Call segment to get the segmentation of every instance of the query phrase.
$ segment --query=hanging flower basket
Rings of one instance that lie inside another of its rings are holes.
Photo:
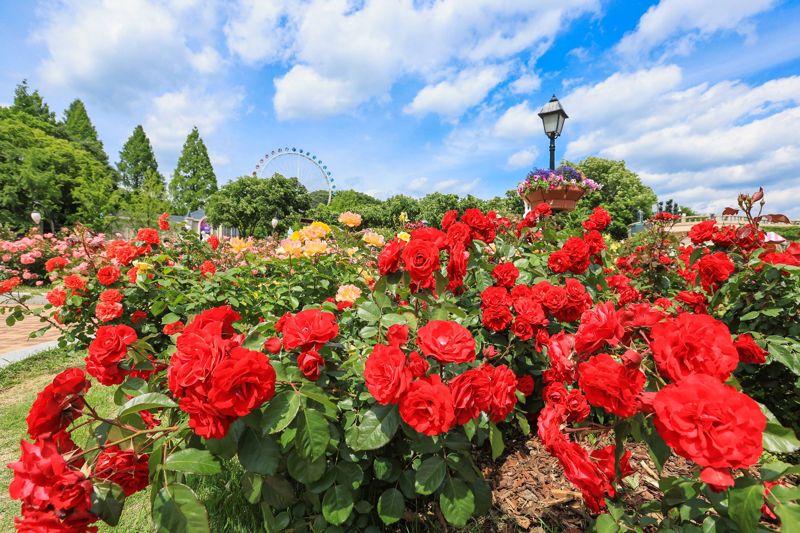
[[[529,173],[525,180],[519,184],[517,190],[526,205],[526,211],[534,208],[541,203],[547,203],[555,211],[574,211],[577,202],[588,191],[595,191],[600,189],[601,185],[586,177],[579,170],[567,165],[560,167],[554,171],[543,169],[536,169]]]

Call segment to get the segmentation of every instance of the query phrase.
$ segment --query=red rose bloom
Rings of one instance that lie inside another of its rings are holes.
[[[743,334],[738,336],[734,344],[739,357],[739,360],[744,363],[757,364],[761,364],[765,363],[768,352],[756,344],[752,336],[748,334]]]
[[[48,273],[60,269],[68,265],[68,260],[62,257],[54,257],[49,259],[45,263],[45,268]]]
[[[131,314],[131,321],[133,324],[137,324],[140,322],[144,321],[147,317],[148,316],[146,312],[139,310],[135,311]]]
[[[114,266],[106,266],[99,269],[97,273],[97,278],[100,284],[105,285],[110,285],[116,282],[120,276],[120,272],[118,268]]]
[[[170,215],[167,213],[163,213],[163,214],[159,216],[158,224],[160,229],[164,231],[169,230],[170,226],[168,220]]]
[[[693,374],[707,374],[724,382],[738,365],[739,357],[726,325],[707,315],[682,314],[677,317],[655,325],[652,329],[650,346],[656,363],[660,372],[674,382],[680,381]]]
[[[495,308],[499,307],[508,308],[512,303],[512,299],[508,291],[505,287],[489,286],[481,294],[481,307],[485,309],[490,308]]]
[[[566,407],[568,416],[567,419],[568,422],[579,422],[584,420],[589,416],[591,408],[584,394],[579,389],[572,389],[566,396],[563,403]]]
[[[712,292],[718,288],[721,283],[728,279],[735,269],[734,263],[726,253],[722,252],[719,252],[702,257],[697,263],[697,267],[700,275],[702,286],[706,292]]]
[[[569,270],[575,274],[582,274],[589,268],[589,247],[583,239],[576,237],[570,237],[563,245],[562,250],[569,258],[570,263]]]
[[[486,216],[477,208],[470,208],[465,211],[460,220],[471,227],[472,238],[483,241],[487,244],[491,244],[494,240],[496,235],[496,229],[492,220]]]
[[[475,341],[468,329],[454,321],[432,320],[418,330],[417,344],[425,356],[431,356],[444,363],[461,363],[475,360]]]
[[[211,378],[211,386],[208,396],[209,403],[219,412],[229,416],[240,417],[249,414],[254,408],[258,407],[273,397],[275,392],[275,386],[276,374],[268,359],[263,353],[250,350],[240,347],[235,347],[230,351],[230,355],[219,363],[213,371]]]
[[[55,307],[59,307],[63,306],[66,302],[67,294],[62,288],[56,287],[47,293],[46,297],[49,303]]]
[[[463,244],[455,243],[450,250],[450,258],[447,265],[448,285],[448,290],[454,291],[463,285],[463,280],[467,272],[467,262],[469,255],[465,250]]]
[[[289,317],[283,325],[282,330],[284,337],[283,341],[285,349],[290,350],[300,347],[303,351],[311,349],[319,350],[329,341],[333,339],[338,335],[339,331],[335,315],[315,309],[307,309]]]
[[[298,367],[306,378],[313,381],[319,379],[322,369],[325,365],[325,360],[315,349],[302,352],[298,357],[297,362]]]
[[[28,433],[32,439],[47,438],[67,428],[72,421],[79,416],[85,404],[84,396],[91,384],[85,377],[85,372],[77,368],[69,368],[56,376],[51,384],[47,385],[38,395],[31,408],[27,417]]]
[[[480,367],[468,370],[450,380],[449,387],[452,395],[456,424],[461,425],[478,417],[482,411],[488,411],[491,400],[490,380],[491,368]]]
[[[95,316],[102,322],[108,322],[116,319],[122,316],[123,312],[123,306],[119,303],[114,303],[99,301],[95,308]]]
[[[95,339],[88,345],[88,356],[86,360],[86,370],[103,384],[108,386],[122,383],[124,376],[119,368],[117,363],[126,356],[129,345],[137,341],[137,334],[132,328],[126,325],[117,325],[113,326],[101,326],[96,330]]]
[[[551,404],[563,404],[566,400],[569,393],[563,383],[559,382],[551,382],[542,390],[542,397],[545,402]]]
[[[491,394],[488,413],[491,421],[497,423],[503,421],[513,409],[517,402],[516,392],[517,382],[517,378],[513,371],[505,365],[500,365],[494,368],[486,364],[483,367],[489,375],[491,384],[490,389]]]
[[[220,242],[219,238],[215,235],[211,235],[207,240],[207,242],[214,251],[218,249]]]
[[[547,346],[547,355],[550,361],[551,367],[548,372],[546,381],[556,381],[564,383],[572,383],[576,380],[575,368],[575,364],[572,355],[574,348],[575,340],[574,335],[566,334],[562,331],[550,337]]]
[[[383,405],[398,403],[412,381],[412,370],[407,367],[405,354],[397,347],[377,344],[365,362],[364,377],[367,388],[377,402]]]
[[[624,335],[624,329],[622,325],[612,302],[599,303],[594,309],[586,311],[582,314],[580,324],[576,333],[575,348],[580,355],[589,355],[603,348],[606,344],[613,347],[617,345]]]
[[[466,247],[470,245],[472,241],[472,230],[468,225],[462,222],[456,222],[450,226],[447,231],[447,237],[450,248],[460,244],[464,247]]]
[[[418,432],[430,436],[438,435],[449,431],[455,423],[455,416],[452,395],[449,388],[443,384],[438,375],[433,375],[413,381],[401,399],[399,411],[403,421]]]
[[[581,389],[590,403],[595,406],[601,407],[608,412],[621,417],[633,416],[637,411],[637,403],[636,398],[643,389],[646,379],[645,375],[637,369],[628,367],[616,362],[609,354],[600,354],[591,358],[586,362],[579,365],[578,369],[579,375],[578,382]]]
[[[679,383],[666,386],[657,393],[654,402],[654,425],[666,443],[678,454],[693,461],[699,465],[716,471],[704,472],[704,478],[714,478],[715,485],[733,484],[729,468],[746,468],[757,462],[762,452],[762,435],[766,425],[766,418],[755,401],[746,395],[708,375],[694,374]]]
[[[439,248],[432,242],[425,240],[412,240],[405,247],[402,253],[402,260],[405,268],[409,273],[414,281],[423,282],[428,280],[434,271],[438,270],[440,266],[439,255]]]
[[[705,296],[701,293],[689,291],[681,291],[675,296],[675,300],[686,305],[690,311],[696,314],[705,314],[707,310],[707,304]]]
[[[601,231],[607,227],[611,222],[611,218],[608,212],[601,207],[596,207],[587,220],[582,223],[583,228],[587,231],[592,231],[594,230]]]
[[[64,277],[64,286],[75,291],[84,289],[86,285],[86,280],[77,275],[72,274]]]
[[[149,481],[148,454],[139,455],[129,449],[123,450],[116,446],[111,446],[102,450],[96,460],[92,477],[99,479],[104,479],[120,485],[127,497],[148,487]]]
[[[584,235],[583,239],[587,246],[590,255],[594,256],[598,254],[607,248],[604,240],[601,234],[597,231],[593,230],[588,232]]]
[[[174,335],[183,331],[185,327],[181,321],[176,321],[165,325],[164,324],[163,331],[164,334],[170,336]]]
[[[411,240],[426,240],[432,242],[441,250],[447,247],[448,240],[447,235],[444,231],[430,227],[423,227],[412,230],[410,234]]]
[[[206,275],[212,275],[216,273],[216,267],[214,263],[210,260],[206,260],[200,265],[199,270],[201,274]]]
[[[264,343],[263,347],[269,352],[273,354],[277,354],[282,348],[282,343],[280,339],[276,336],[272,336],[267,339]]]
[[[416,351],[412,351],[408,356],[406,364],[415,379],[425,376],[430,367],[429,362]]]
[[[448,210],[443,216],[441,222],[441,226],[442,230],[447,231],[450,226],[455,222],[458,216],[458,210]]]
[[[526,397],[531,395],[534,391],[535,384],[532,375],[526,375],[518,378],[517,385],[517,389]]]
[[[386,336],[387,337],[387,341],[391,346],[400,347],[408,342],[408,338],[409,330],[407,325],[399,324],[394,324],[388,328]]]
[[[511,289],[515,284],[520,273],[516,266],[512,263],[501,263],[494,267],[492,273],[492,277],[494,278],[497,285]]]
[[[208,309],[195,316],[186,328],[186,331],[205,331],[214,335],[218,335],[225,339],[230,339],[236,334],[232,324],[242,317],[228,305]]]
[[[116,289],[108,289],[99,294],[99,301],[107,303],[118,303],[123,301],[123,295]]]
[[[548,259],[548,266],[554,273],[559,274],[566,272],[570,267],[572,263],[571,259],[567,253],[561,250],[551,253]]]
[[[380,275],[383,276],[397,271],[400,265],[401,256],[406,245],[406,242],[398,238],[395,238],[387,243],[378,255],[378,270]]]
[[[21,448],[21,455],[18,461],[7,465],[15,473],[9,488],[9,494],[12,499],[22,501],[24,505],[43,510],[50,504],[53,484],[68,468],[64,459],[53,442],[46,440],[38,440],[35,444],[24,440],[20,442]]]
[[[152,228],[143,228],[138,230],[136,240],[143,242],[150,245],[158,245],[160,242],[158,231]]]
[[[714,233],[716,224],[715,220],[707,220],[694,225],[689,231],[688,235],[693,244],[697,245],[705,242],[711,240]]]

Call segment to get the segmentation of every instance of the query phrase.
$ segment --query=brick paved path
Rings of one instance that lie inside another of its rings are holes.
[[[52,328],[44,335],[40,337],[32,339],[28,338],[31,333],[43,327],[46,324],[41,322],[38,317],[27,317],[22,321],[17,322],[12,326],[7,326],[5,322],[7,314],[0,316],[0,356],[5,353],[21,349],[28,348],[50,341],[54,341],[58,339],[59,335],[58,329]]]

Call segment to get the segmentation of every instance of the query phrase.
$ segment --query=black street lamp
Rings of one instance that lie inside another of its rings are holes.
[[[565,120],[568,116],[562,107],[558,99],[553,95],[549,102],[543,106],[538,115],[542,120],[545,133],[550,138],[550,169],[555,171],[555,140],[561,133]]]

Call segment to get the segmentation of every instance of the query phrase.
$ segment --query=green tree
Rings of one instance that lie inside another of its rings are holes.
[[[108,165],[108,157],[100,140],[97,132],[89,117],[83,102],[79,99],[75,99],[64,112],[63,127],[70,139],[78,143],[104,164]]]
[[[459,197],[454,194],[446,194],[435,192],[425,196],[419,200],[419,206],[420,212],[419,216],[420,220],[425,220],[430,226],[439,226],[444,213],[450,210],[459,208]]]
[[[158,222],[158,217],[163,213],[169,211],[170,205],[167,199],[166,190],[162,176],[151,169],[147,169],[141,186],[130,195],[125,211],[126,217],[133,228],[146,227],[154,227]]]
[[[203,208],[211,195],[217,191],[217,180],[205,145],[196,126],[194,127],[187,137],[185,142],[171,181],[169,187],[173,202],[174,212],[184,214]]]
[[[579,202],[576,211],[570,219],[576,221],[583,220],[594,207],[602,205],[612,217],[612,221],[609,231],[613,238],[620,240],[626,238],[629,225],[637,221],[639,209],[646,219],[651,213],[652,207],[656,202],[657,196],[651,188],[643,184],[637,174],[627,168],[624,161],[617,161],[594,157],[588,157],[575,166],[579,169],[589,178],[601,184],[603,188],[599,191],[585,195]]]
[[[120,152],[120,158],[117,166],[121,179],[121,183],[128,191],[133,191],[140,188],[149,169],[158,173],[158,165],[150,142],[141,125],[137,125]]]
[[[486,202],[486,210],[494,210],[499,214],[505,216],[512,216],[510,215],[522,216],[524,212],[524,205],[516,189],[508,190],[504,196],[498,196],[491,199]]]
[[[11,107],[12,109],[24,112],[39,119],[52,124],[56,124],[55,113],[51,112],[49,108],[37,90],[30,92],[27,80],[23,80],[15,89],[14,101]]]
[[[310,191],[309,195],[311,199],[312,207],[315,207],[321,204],[326,205],[328,204],[329,196],[329,191],[325,189]]]
[[[206,209],[209,220],[212,224],[237,228],[242,236],[265,236],[272,232],[271,221],[274,216],[280,221],[277,231],[282,233],[299,219],[300,215],[311,208],[311,200],[305,187],[295,178],[286,178],[276,173],[273,177],[266,179],[250,176],[243,176],[223,186],[209,198]]]
[[[414,221],[418,220],[420,213],[419,200],[405,195],[399,194],[391,197],[383,202],[383,208],[389,227],[395,227],[399,224],[400,214],[405,213],[409,221]]]

